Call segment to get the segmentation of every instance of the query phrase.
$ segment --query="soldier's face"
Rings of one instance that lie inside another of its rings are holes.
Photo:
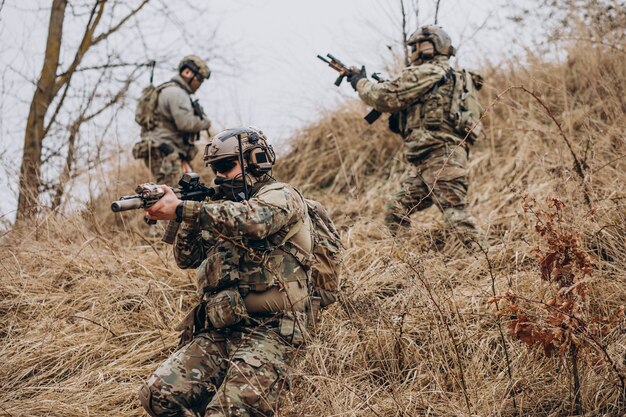
[[[201,76],[195,76],[195,74],[188,68],[184,68],[182,72],[181,71],[181,76],[187,83],[192,91],[192,92],[196,92],[199,88],[204,80]]]
[[[411,60],[412,62],[420,64],[427,60],[431,59],[435,53],[434,45],[428,41],[424,41],[419,43],[412,45],[411,52]]]
[[[191,90],[194,92],[198,90],[202,83],[204,79],[198,76],[194,76],[191,80],[190,85]]]
[[[428,59],[433,57],[434,55],[434,46],[431,42],[425,41],[427,42],[422,42],[418,44],[418,48],[417,49],[419,58]]]

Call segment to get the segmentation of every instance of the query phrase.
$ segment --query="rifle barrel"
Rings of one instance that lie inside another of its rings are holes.
[[[340,63],[342,62],[331,54],[329,53],[326,55],[332,60],[338,63]]]
[[[317,57],[319,59],[328,64],[329,64],[332,62],[330,61],[324,57],[318,54]]]
[[[113,212],[117,212],[130,210],[137,209],[144,207],[144,203],[142,199],[138,197],[134,198],[124,199],[112,202],[111,209]]]

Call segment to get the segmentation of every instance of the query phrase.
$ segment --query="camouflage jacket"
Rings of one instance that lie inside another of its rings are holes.
[[[183,224],[178,234],[174,249],[176,262],[180,268],[196,268],[197,289],[201,298],[206,294],[212,294],[224,288],[236,286],[244,297],[251,292],[259,293],[274,287],[283,287],[285,283],[299,282],[302,286],[306,286],[308,274],[301,261],[288,250],[292,244],[304,252],[311,251],[310,221],[304,199],[295,189],[284,183],[274,182],[261,186],[248,201],[236,202],[225,200],[214,202],[204,202],[184,201]]]
[[[192,139],[201,131],[209,129],[211,123],[206,116],[201,117],[195,114],[190,96],[192,92],[186,82],[177,74],[172,79],[166,87],[159,93],[157,107],[155,111],[157,126],[151,130],[142,129],[141,137],[150,139],[158,146],[165,143],[171,146],[184,158],[190,160],[196,155],[197,151]]]
[[[458,144],[462,139],[451,124],[449,114],[454,85],[454,77],[448,76],[452,70],[446,57],[438,57],[427,63],[405,68],[397,78],[377,84],[365,78],[358,82],[356,88],[361,99],[368,105],[379,111],[392,113],[402,111],[402,122],[408,133],[404,140],[411,144],[413,151],[427,153],[432,150],[443,146],[447,143]],[[426,126],[426,120],[428,118],[438,118],[438,127]]]

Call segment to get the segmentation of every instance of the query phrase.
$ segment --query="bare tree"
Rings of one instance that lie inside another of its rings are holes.
[[[44,161],[42,151],[44,142],[60,111],[63,107],[69,91],[72,79],[89,50],[106,40],[121,28],[151,0],[142,0],[139,4],[98,34],[95,33],[101,25],[102,19],[107,7],[114,8],[117,3],[105,0],[94,0],[81,40],[70,63],[64,71],[60,72],[60,54],[64,45],[63,36],[68,0],[52,0],[45,55],[41,72],[32,98],[24,136],[23,156],[20,173],[17,222],[33,217],[38,211],[40,194],[46,184],[42,180],[41,169]],[[86,113],[73,124],[74,134],[70,127],[70,139],[76,137],[77,130],[85,119]],[[72,160],[75,143],[70,140],[67,154]],[[47,119],[51,105],[57,103],[48,121]],[[121,98],[120,94],[115,94],[116,102]],[[62,191],[62,186],[56,192]]]

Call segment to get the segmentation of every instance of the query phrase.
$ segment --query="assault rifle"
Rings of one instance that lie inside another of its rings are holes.
[[[137,209],[147,209],[156,203],[165,193],[159,185],[152,183],[145,183],[137,186],[135,190],[136,194],[123,196],[118,200],[111,203],[111,211],[118,212]],[[172,189],[179,199],[184,200],[203,201],[207,198],[215,196],[218,191],[216,187],[209,187],[201,183],[198,173],[185,173],[179,181],[180,188]],[[172,219],[169,223],[162,241],[169,244],[173,243],[180,224]],[[152,220],[147,222],[153,224],[157,222]]]
[[[340,73],[334,84],[339,87],[345,77],[349,77],[357,73],[348,67],[330,53],[327,54],[328,59],[318,54],[317,57],[321,60],[329,65],[329,66]],[[382,113],[377,110],[373,109],[363,118],[370,124],[373,124],[380,117]],[[376,81],[380,83],[386,81],[377,73],[373,73],[372,76]]]

